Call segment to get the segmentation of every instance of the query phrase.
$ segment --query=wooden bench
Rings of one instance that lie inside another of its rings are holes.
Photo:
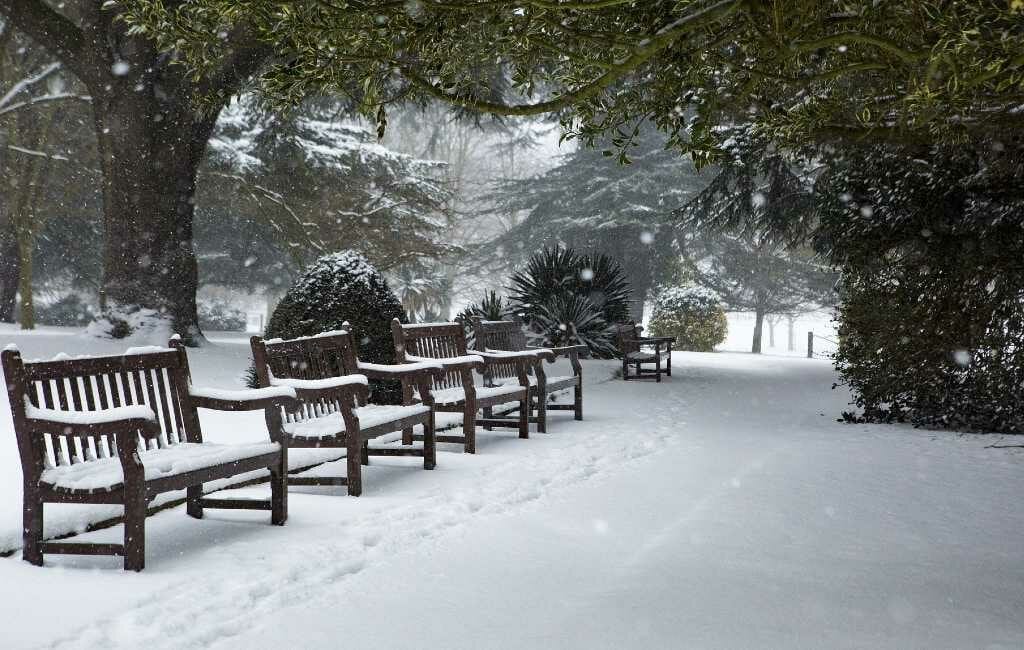
[[[145,521],[148,503],[160,493],[185,489],[188,515],[201,519],[204,507],[270,510],[272,524],[284,525],[287,515],[287,443],[271,433],[269,441],[243,444],[204,443],[197,408],[233,411],[295,406],[295,391],[286,387],[257,390],[212,390],[191,387],[186,350],[176,337],[167,348],[129,349],[124,355],[69,358],[25,363],[16,347],[10,346],[1,353],[23,473],[23,559],[42,566],[44,553],[124,556],[124,569],[139,571],[145,566]],[[44,505],[48,503],[95,504],[120,504],[124,506],[124,544],[79,543],[43,540]],[[203,496],[203,483],[265,468],[271,471],[271,498],[267,501],[248,499],[214,499]]]
[[[396,318],[392,322],[392,331],[398,362],[440,362],[444,370],[442,375],[433,379],[432,392],[436,411],[461,413],[463,417],[463,435],[437,435],[437,441],[463,444],[465,453],[476,453],[476,426],[516,428],[520,438],[529,438],[529,418],[527,369],[536,359],[536,353],[523,353],[508,359],[517,369],[518,384],[499,386],[477,386],[474,382],[474,372],[483,375],[486,367],[498,363],[497,354],[484,354],[467,350],[465,331],[460,323],[403,324]],[[518,418],[487,417],[493,407],[513,402],[519,402]],[[422,399],[422,392],[417,395],[411,382],[402,380],[404,404],[413,404]],[[479,419],[476,412],[485,408],[485,416]]]
[[[474,318],[473,322],[475,346],[486,352],[534,352],[538,359],[528,368],[528,376],[530,395],[530,421],[536,422],[538,432],[546,432],[547,410],[572,410],[576,420],[582,420],[582,369],[578,356],[589,349],[584,345],[575,345],[551,348],[533,348],[529,346],[521,323],[514,321],[490,321]],[[518,369],[516,364],[498,359],[495,363],[488,365],[485,378],[487,385],[502,385],[518,380]],[[570,359],[573,375],[547,377],[543,365],[543,360],[553,364],[561,354]],[[573,404],[549,403],[548,397],[571,388],[574,392]]]
[[[616,335],[623,364],[622,368],[624,380],[654,378],[656,382],[660,382],[662,374],[671,376],[672,365],[672,344],[676,341],[675,337],[641,337],[642,327],[631,321],[616,325]],[[629,376],[631,365],[635,370],[633,377]],[[654,369],[644,368],[646,365],[654,364]],[[666,363],[664,369],[661,365],[664,359]]]
[[[300,405],[298,409],[276,409],[267,411],[268,428],[287,437],[289,446],[295,448],[345,448],[347,457],[347,477],[288,477],[290,485],[346,485],[350,495],[359,496],[362,490],[361,465],[369,464],[369,456],[423,456],[423,469],[434,470],[436,459],[433,400],[430,389],[431,380],[443,374],[440,364],[408,364],[392,365],[365,363],[358,360],[356,343],[348,331],[343,330],[289,340],[250,338],[257,380],[260,386],[288,386],[296,390]],[[368,403],[367,377],[398,380],[418,386],[422,398],[418,404],[398,405],[380,405]],[[369,448],[369,439],[403,430],[403,443],[407,448]],[[423,429],[421,448],[412,447],[412,437],[404,432],[419,424]]]

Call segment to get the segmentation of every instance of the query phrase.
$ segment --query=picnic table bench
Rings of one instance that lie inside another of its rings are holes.
[[[292,485],[345,485],[349,495],[360,496],[362,489],[361,465],[369,464],[369,456],[422,456],[424,469],[432,470],[436,464],[434,401],[430,387],[431,380],[444,374],[439,363],[378,364],[359,361],[356,342],[350,332],[346,329],[287,340],[250,338],[256,376],[260,386],[287,386],[296,390],[299,408],[280,408],[267,410],[267,428],[287,438],[289,446],[295,448],[314,448],[337,447],[346,448],[347,472],[346,477],[290,476],[287,482]],[[389,405],[368,403],[367,378],[399,380],[418,387],[421,398],[417,404]],[[403,447],[370,448],[369,441],[381,435],[403,431]],[[421,448],[412,447],[411,429],[418,424],[423,428]]]
[[[142,571],[145,564],[145,521],[148,503],[160,493],[185,489],[187,515],[202,519],[204,507],[270,510],[272,524],[283,525],[287,517],[287,442],[272,431],[267,441],[232,444],[205,443],[197,409],[244,411],[296,405],[294,388],[274,387],[256,390],[223,390],[192,387],[187,354],[179,338],[173,338],[168,347],[130,348],[124,355],[69,357],[63,354],[51,361],[24,361],[16,347],[8,346],[1,355],[23,474],[23,559],[40,566],[46,553],[124,556],[124,569]],[[119,504],[124,506],[124,535],[122,544],[43,541],[44,505],[48,503],[91,504]],[[270,500],[209,498],[203,495],[203,483],[265,468],[270,470]]]

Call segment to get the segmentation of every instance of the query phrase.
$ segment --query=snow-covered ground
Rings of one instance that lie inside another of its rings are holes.
[[[0,561],[0,610],[6,614],[2,647],[231,647],[478,648],[769,647],[1018,648],[1024,646],[1024,505],[1024,456],[1016,449],[989,448],[997,438],[835,422],[849,396],[830,387],[835,375],[825,360],[729,353],[677,353],[674,376],[660,384],[613,381],[614,362],[587,362],[584,423],[556,411],[548,434],[521,441],[511,432],[482,433],[477,456],[441,452],[435,472],[415,470],[416,459],[376,458],[366,471],[362,498],[345,497],[342,488],[292,488],[288,526],[270,527],[266,513],[210,511],[204,521],[189,520],[179,506],[148,519],[146,571],[125,573],[115,558],[48,556],[43,569],[22,562],[19,553]],[[248,359],[244,339],[232,335],[191,356],[197,383],[237,386]],[[20,472],[5,404],[0,411],[0,535],[17,534],[20,516]],[[2,329],[0,341],[16,340],[28,358],[60,351],[116,351],[56,330],[28,336]],[[89,541],[118,539],[120,527],[84,534]],[[258,418],[231,435],[258,436]],[[263,495],[265,485],[238,491]]]

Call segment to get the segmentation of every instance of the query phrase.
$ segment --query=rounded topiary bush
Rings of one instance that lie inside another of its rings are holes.
[[[649,326],[650,334],[654,336],[674,336],[677,340],[675,349],[698,351],[713,351],[714,347],[725,340],[728,329],[726,315],[715,292],[699,287],[677,287],[663,290],[656,298]]]
[[[350,325],[350,330],[359,343],[360,360],[377,363],[394,363],[395,356],[390,323],[394,317],[406,323],[406,316],[400,301],[390,289],[383,275],[358,253],[349,250],[322,256],[302,274],[278,304],[269,321],[265,334],[267,338],[292,338],[341,329],[346,320]],[[400,389],[396,382],[371,382],[371,396],[376,403],[400,403]]]

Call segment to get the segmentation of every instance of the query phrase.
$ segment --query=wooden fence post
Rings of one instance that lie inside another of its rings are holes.
[[[807,336],[807,358],[813,358],[814,353],[813,346],[813,331],[808,331]]]

